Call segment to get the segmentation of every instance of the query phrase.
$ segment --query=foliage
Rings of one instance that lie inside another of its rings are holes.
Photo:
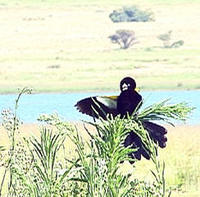
[[[42,127],[40,138],[40,140],[36,139],[35,137],[29,141],[29,146],[32,157],[34,159],[33,166],[34,171],[37,176],[34,178],[37,179],[32,182],[32,191],[39,196],[50,196],[55,195],[60,196],[62,192],[61,193],[60,188],[62,188],[63,184],[64,177],[67,172],[67,169],[66,171],[63,175],[59,177],[57,176],[57,172],[55,171],[56,165],[56,158],[59,151],[65,139],[65,134],[63,133],[58,133],[54,134],[51,129],[43,128]],[[32,149],[31,147],[32,144]]]
[[[16,133],[21,123],[17,117],[17,113],[18,105],[20,98],[23,94],[29,94],[31,93],[31,89],[25,88],[23,88],[19,93],[17,98],[15,102],[15,105],[14,112],[13,112],[9,110],[4,110],[2,113],[2,117],[3,121],[2,124],[5,128],[7,132],[10,142],[10,144],[8,154],[8,158],[5,164],[4,163],[5,168],[2,180],[1,179],[0,193],[0,197],[1,195],[3,186],[5,182],[5,178],[8,171],[9,171],[9,178],[8,189],[11,195],[15,195],[16,190],[15,185],[16,187],[17,181],[15,175],[15,170],[17,169],[15,166],[17,158],[16,154],[18,150],[16,148],[16,143],[17,145],[16,138]]]
[[[154,19],[153,13],[149,10],[142,10],[140,9],[136,6],[132,6],[130,7],[123,7],[123,8],[118,10],[114,10],[109,16],[113,22],[142,22],[153,21]]]
[[[172,43],[171,42],[171,38],[172,32],[171,30],[169,31],[168,32],[164,34],[160,34],[157,38],[163,42],[164,49],[165,48],[177,48],[183,45],[184,43],[184,41],[182,40],[176,41]]]
[[[79,187],[80,192],[85,189],[85,196],[107,196],[109,197],[114,196],[118,197],[125,196],[131,197],[136,196],[165,196],[166,189],[164,179],[164,169],[161,168],[157,159],[156,149],[151,141],[142,125],[134,121],[133,117],[129,117],[129,119],[121,119],[119,117],[107,119],[106,121],[101,119],[101,123],[90,123],[97,129],[96,134],[85,128],[90,137],[90,141],[85,143],[75,128],[70,128],[71,132],[68,136],[76,147],[77,155],[77,159],[74,161],[70,161],[77,170],[76,176],[70,180],[80,184]],[[128,157],[128,154],[134,151],[128,147],[124,149],[123,142],[128,132],[134,129],[142,138],[144,143],[146,143],[148,148],[151,149],[152,155],[152,160],[155,164],[156,171],[151,173],[157,178],[152,185],[146,183],[135,178],[133,181],[131,178],[131,174],[122,174],[120,171],[120,167],[125,160],[133,162],[133,160]],[[56,127],[63,130],[64,128],[69,129],[64,122],[60,121],[60,124],[57,120]],[[52,117],[55,118],[55,115],[49,117],[45,117],[48,122]],[[53,121],[49,121],[55,123],[54,119]]]
[[[185,104],[167,105],[166,101],[148,107],[139,113],[134,114],[126,119],[122,119],[118,116],[114,118],[110,117],[106,121],[101,119],[99,122],[89,123],[94,128],[90,130],[85,126],[85,130],[89,136],[89,140],[84,140],[79,133],[79,130],[74,126],[60,119],[57,114],[40,116],[38,120],[44,123],[40,130],[40,138],[35,137],[16,139],[16,132],[20,132],[18,123],[20,122],[17,116],[17,108],[20,96],[24,93],[29,92],[27,88],[20,93],[16,103],[16,110],[14,114],[10,113],[4,113],[3,120],[3,124],[7,130],[10,142],[10,147],[8,151],[8,158],[3,166],[6,170],[1,181],[0,196],[2,196],[2,190],[5,188],[6,172],[9,172],[8,179],[7,196],[28,196],[33,197],[44,196],[48,197],[59,196],[78,196],[99,197],[103,196],[128,197],[138,196],[143,197],[147,196],[152,197],[156,196],[161,197],[170,196],[171,192],[168,193],[168,189],[165,179],[165,162],[161,164],[158,158],[158,153],[157,146],[150,138],[147,132],[142,125],[142,121],[147,120],[159,120],[168,121],[172,119],[184,120],[192,109]],[[126,173],[122,173],[120,169],[125,161],[131,162],[133,166],[140,164],[137,161],[129,158],[128,154],[136,150],[127,147],[125,148],[123,144],[125,138],[130,131],[136,132],[140,137],[147,148],[151,150],[151,161],[154,165],[154,169],[151,171],[154,178],[153,183],[148,183],[142,180],[135,178],[134,174]],[[66,152],[70,150],[69,141],[74,145],[76,154],[72,155],[66,155]],[[64,142],[68,140],[67,144]]]
[[[112,43],[116,43],[119,44],[122,49],[126,49],[133,45],[133,44],[137,43],[136,36],[135,38],[135,33],[134,31],[126,30],[117,30],[116,33],[110,36],[109,37],[112,42]]]
[[[138,113],[138,118],[139,120],[158,121],[164,121],[173,125],[171,121],[173,120],[177,120],[186,121],[186,120],[189,116],[191,112],[194,108],[189,106],[188,105],[188,104],[184,102],[176,104],[168,104],[169,99],[168,99],[166,100],[165,100],[155,104],[153,104],[146,108],[139,114]]]

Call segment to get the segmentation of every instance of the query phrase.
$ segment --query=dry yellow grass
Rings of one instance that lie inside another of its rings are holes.
[[[180,193],[179,191],[174,191],[172,197],[198,197],[200,193],[200,146],[199,142],[200,136],[200,126],[198,125],[193,126],[185,125],[178,125],[180,126],[173,127],[169,126],[167,135],[168,139],[167,147],[159,151],[160,155],[160,161],[165,161],[166,165],[166,178],[167,184],[174,188],[175,188],[179,185],[181,189]],[[136,168],[132,168],[130,164],[125,163],[123,167],[125,171],[133,172],[133,177],[137,177],[143,180],[152,180],[151,174],[149,170],[154,168],[148,160],[142,159],[143,160],[136,163]],[[17,136],[17,138],[22,137],[29,137],[33,135],[39,136],[39,131],[40,125],[26,124],[21,127],[20,131],[20,135]],[[1,145],[8,146],[8,139],[5,131],[1,126],[0,133]],[[83,138],[87,140],[88,138],[86,131],[85,131],[82,123],[75,123],[79,132]],[[69,150],[69,154],[73,154],[73,146],[68,139],[65,145]],[[95,129],[87,125],[87,129],[96,131]]]
[[[174,190],[172,197],[198,197],[200,194],[200,146],[199,142],[200,136],[200,129],[199,125],[192,126],[186,125],[178,125],[180,126],[173,127],[169,126],[167,135],[168,139],[167,146],[165,149],[159,149],[159,157],[161,162],[164,161],[166,165],[166,172],[165,170],[167,184],[174,188],[178,187],[178,184],[183,190],[179,192]],[[150,171],[148,170],[153,168],[150,162],[146,160],[142,160],[141,162],[137,164],[135,172],[139,178],[143,178],[147,180],[152,179]]]

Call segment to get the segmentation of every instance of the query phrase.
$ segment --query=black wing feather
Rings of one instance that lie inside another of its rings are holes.
[[[110,106],[109,107],[109,102],[108,105],[104,105],[106,104],[100,101],[105,98],[108,99],[110,98],[108,97],[89,97],[84,99],[83,99],[77,102],[77,104],[75,106],[78,110],[84,114],[86,114],[93,117],[97,118],[102,117],[100,118],[106,119],[107,114],[111,114],[115,117],[118,113],[117,109]],[[100,98],[102,99],[97,99]],[[112,99],[111,97],[110,99]]]

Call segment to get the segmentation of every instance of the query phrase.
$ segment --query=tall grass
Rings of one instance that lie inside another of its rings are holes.
[[[42,123],[39,137],[21,138],[16,138],[16,134],[20,135],[20,121],[17,115],[17,108],[19,100],[22,94],[26,93],[30,93],[30,89],[23,89],[16,100],[15,112],[3,113],[3,124],[7,132],[10,143],[4,161],[4,165],[0,166],[4,170],[4,174],[1,180],[0,196],[27,196],[33,197],[46,196],[44,197],[63,196],[114,197],[136,196],[145,197],[162,197],[171,196],[171,191],[165,180],[165,162],[159,161],[157,145],[151,139],[142,124],[142,120],[162,120],[169,121],[169,119],[185,119],[188,114],[192,109],[185,104],[169,105],[165,101],[151,106],[145,109],[136,116],[134,115],[125,119],[109,117],[106,121],[101,119],[99,122],[89,123],[93,126],[93,130],[89,129],[85,126],[85,132],[89,135],[89,140],[84,140],[80,134],[77,127],[67,122],[60,119],[58,115],[48,115],[40,116],[39,119]],[[128,154],[136,150],[129,147],[124,147],[123,143],[127,135],[131,131],[137,132],[145,145],[152,153],[150,161],[153,165],[151,172],[153,178],[152,182],[147,182],[139,179],[131,173],[123,173],[120,169],[124,162],[130,161],[133,167],[141,163],[128,157]],[[73,155],[66,154],[72,149],[71,145],[73,145],[75,152]]]

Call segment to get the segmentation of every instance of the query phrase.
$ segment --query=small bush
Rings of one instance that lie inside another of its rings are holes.
[[[135,38],[135,33],[134,31],[124,30],[117,30],[116,33],[110,36],[109,37],[112,42],[112,43],[116,43],[119,44],[122,49],[126,49],[133,45],[133,44],[137,43],[136,36]]]
[[[183,45],[184,43],[184,41],[182,40],[177,41],[173,42],[170,40],[172,40],[171,36],[172,38],[172,30],[168,31],[167,33],[161,34],[157,37],[157,38],[163,42],[163,47],[166,48],[177,48]]]
[[[132,6],[130,7],[124,7],[123,9],[115,10],[109,15],[109,16],[113,22],[144,22],[153,21],[154,19],[153,13],[149,10],[142,10],[140,9],[136,6]]]
[[[183,45],[184,43],[184,41],[182,40],[178,40],[180,41],[173,42],[170,46],[170,48],[177,48]]]

